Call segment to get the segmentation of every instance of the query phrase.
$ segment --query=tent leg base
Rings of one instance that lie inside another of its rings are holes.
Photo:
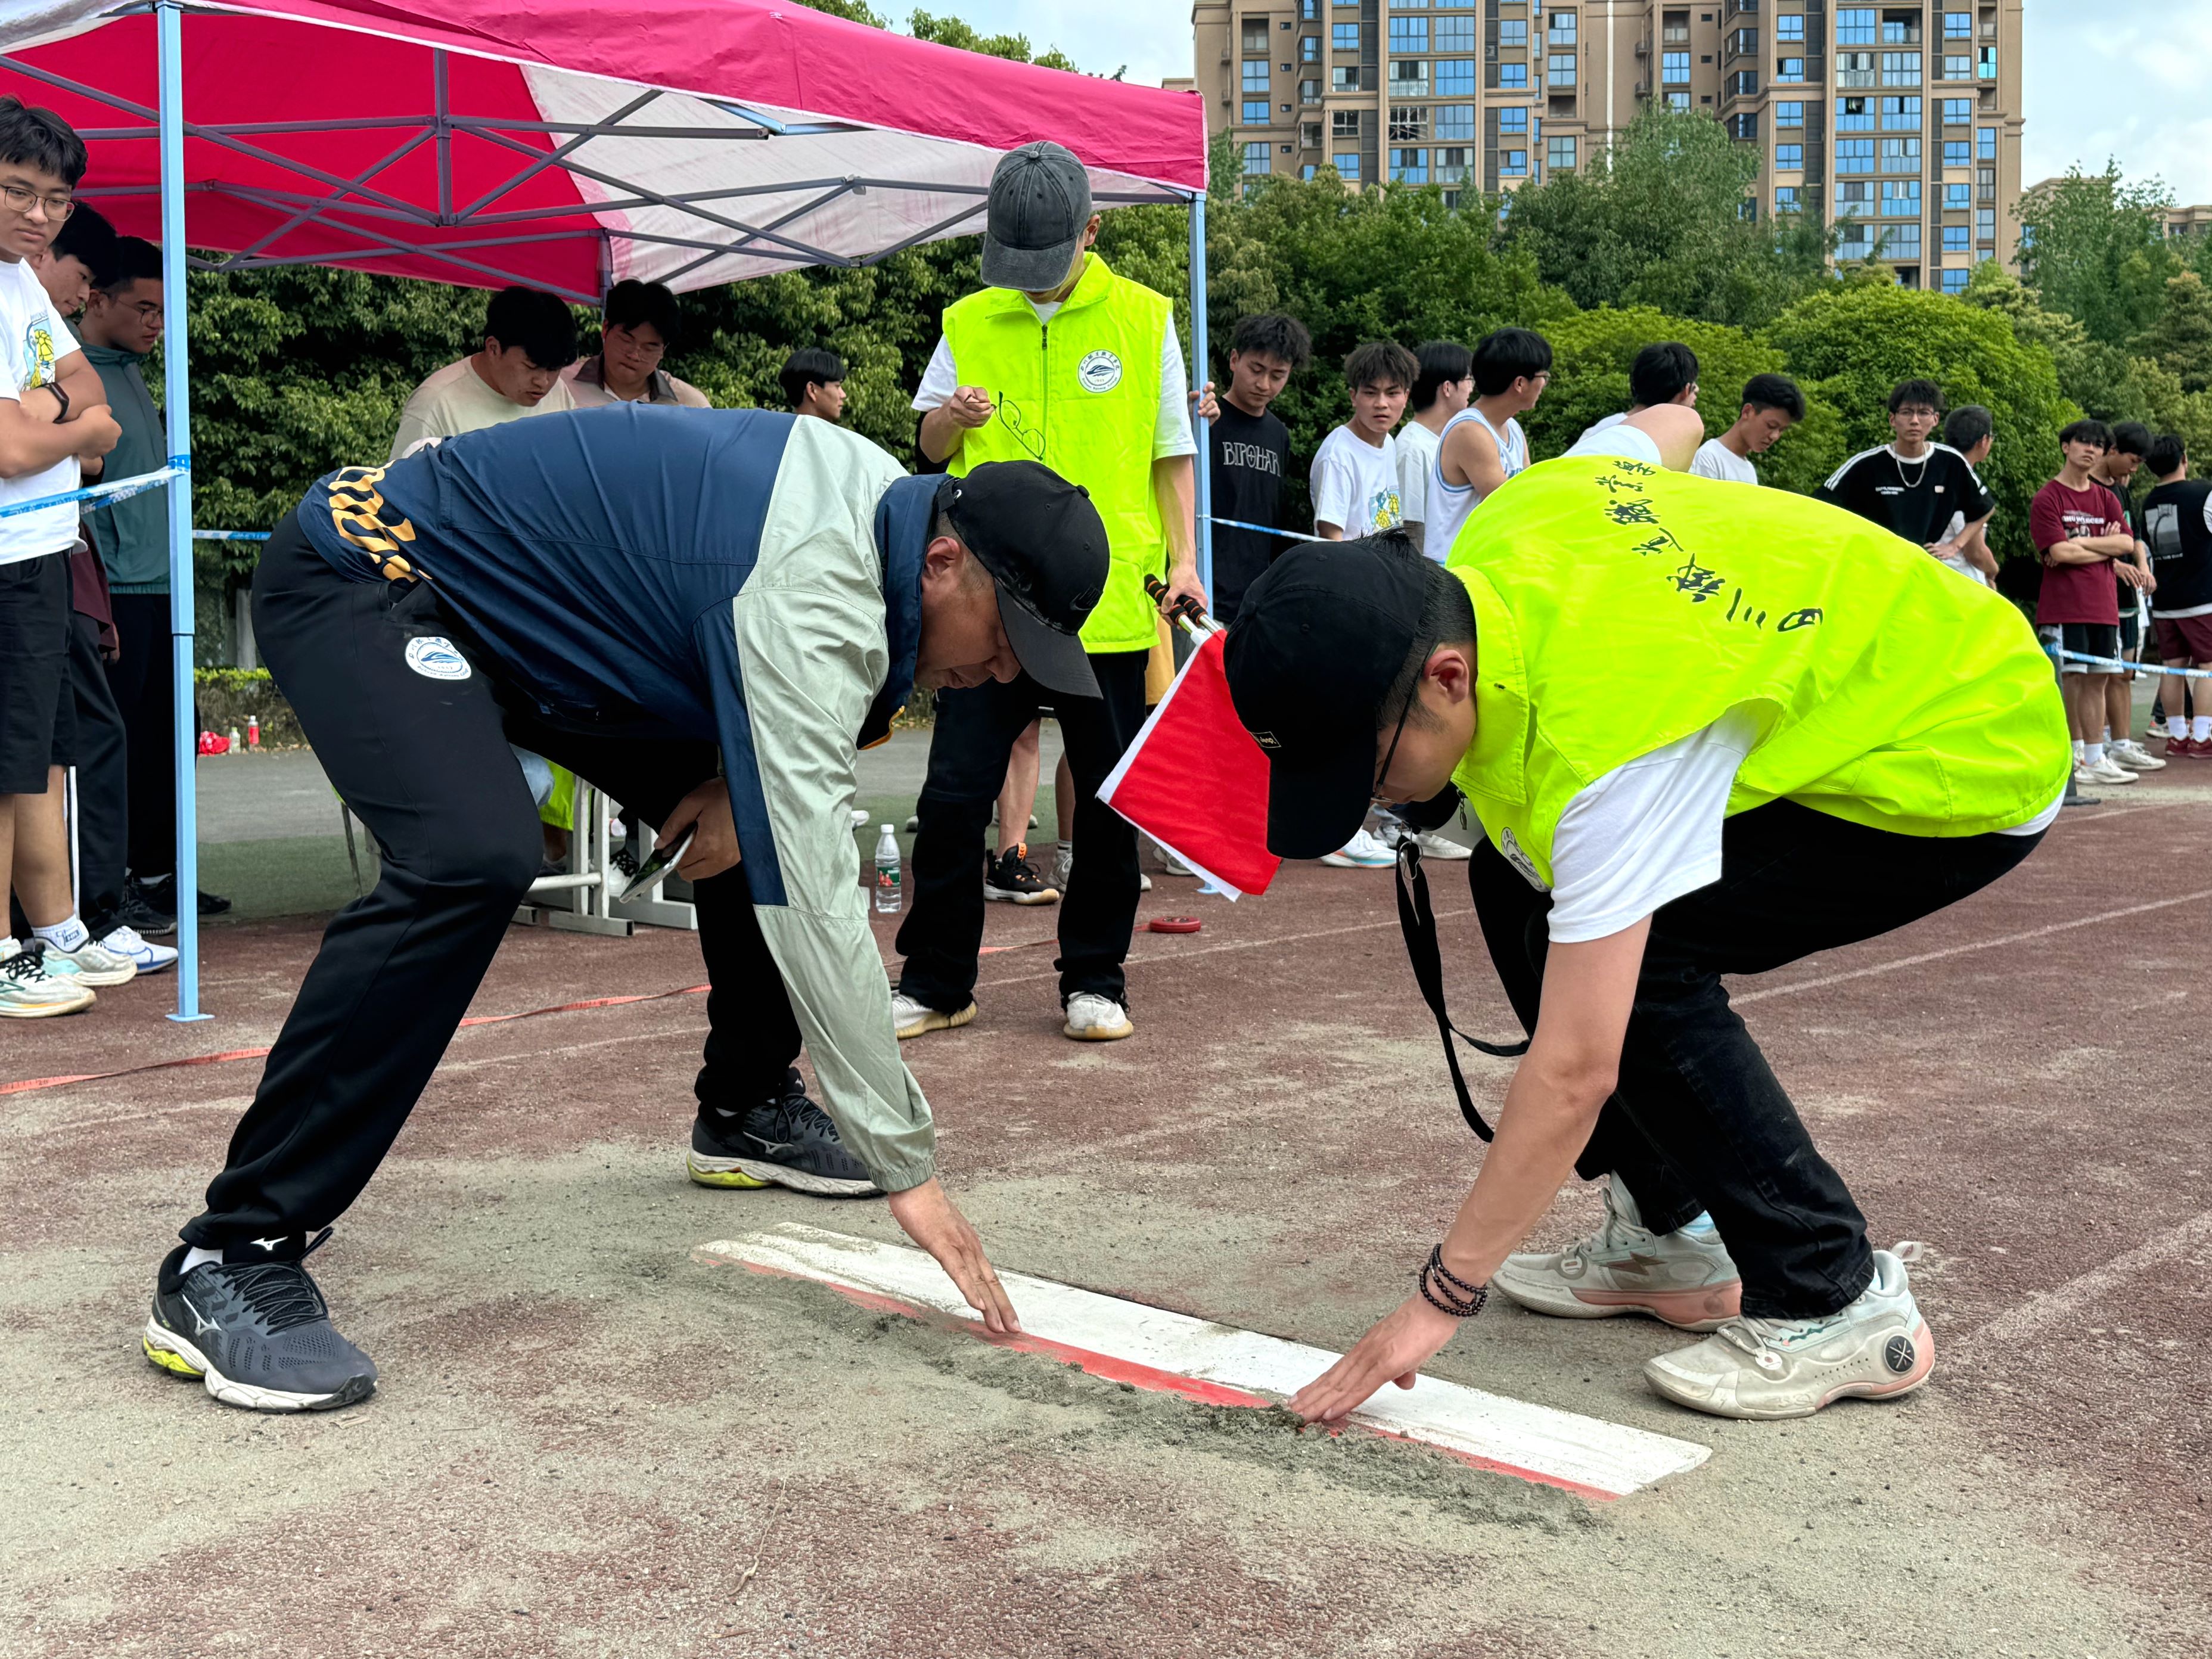
[[[164,1017],[172,1023],[197,1023],[210,1021],[215,1018],[211,1013],[199,1012],[191,1014],[171,1013]]]

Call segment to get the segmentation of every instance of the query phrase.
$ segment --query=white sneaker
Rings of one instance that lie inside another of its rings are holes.
[[[896,1037],[903,1041],[935,1030],[960,1028],[973,1020],[978,1010],[972,999],[963,1008],[951,1013],[943,1012],[895,991],[891,1000]]]
[[[2085,762],[2077,763],[2074,777],[2077,784],[2108,787],[2130,785],[2136,781],[2136,774],[2116,765],[2108,755],[2093,764]]]
[[[1875,1278],[1865,1292],[1838,1313],[1817,1319],[1735,1318],[1698,1345],[1647,1361],[1644,1375],[1659,1394],[1685,1407],[1726,1417],[1765,1419],[1807,1416],[1841,1397],[1893,1398],[1917,1389],[1931,1373],[1935,1350],[1930,1334],[1912,1297],[1904,1264],[1890,1251],[1874,1252]]]
[[[1164,847],[1159,848],[1163,862],[1163,872],[1169,876],[1181,878],[1196,878],[1199,872],[1187,865],[1174,854]]]
[[[1127,1037],[1133,1033],[1133,1026],[1123,1006],[1111,999],[1097,994],[1079,993],[1067,999],[1063,1035],[1079,1041],[1111,1041]]]
[[[2120,739],[2107,745],[2106,758],[2119,766],[2133,772],[2148,772],[2164,769],[2167,763],[2162,758],[2154,756],[2133,739]]]
[[[1595,1319],[1632,1313],[1647,1314],[1684,1330],[1711,1331],[1738,1315],[1741,1279],[1710,1218],[1702,1215],[1676,1231],[1656,1234],[1642,1225],[1632,1195],[1616,1181],[1609,1180],[1602,1189],[1607,1217],[1595,1233],[1560,1253],[1515,1253],[1494,1273],[1491,1283],[1502,1295],[1530,1311],[1559,1317]]]
[[[1073,867],[1073,848],[1071,844],[1058,843],[1055,852],[1052,886],[1063,896],[1066,893]],[[1139,870],[1139,891],[1152,891],[1151,878]]]
[[[147,940],[133,928],[125,926],[116,927],[99,942],[110,953],[133,962],[140,975],[159,972],[174,967],[179,953],[175,949]]]
[[[1471,859],[1473,848],[1437,832],[1421,832],[1417,838],[1419,847],[1425,859],[1440,861],[1464,861]]]
[[[1319,861],[1332,867],[1382,868],[1394,866],[1396,861],[1395,854],[1376,837],[1363,828],[1339,851],[1324,855]]]
[[[0,1017],[26,1018],[44,1018],[73,1013],[92,1006],[97,999],[94,990],[74,977],[57,977],[46,972],[40,952],[27,951],[17,940],[0,939]]]
[[[80,985],[98,988],[109,988],[129,982],[139,972],[135,960],[106,948],[103,943],[88,937],[76,951],[63,951],[48,941],[43,948],[44,966],[49,975],[59,979],[74,978]]]

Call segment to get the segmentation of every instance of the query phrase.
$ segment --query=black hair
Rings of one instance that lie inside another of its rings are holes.
[[[1942,442],[1962,454],[1968,453],[1994,432],[1993,412],[1984,405],[1969,404],[1951,411],[1944,423]]]
[[[1310,334],[1301,322],[1282,313],[1248,315],[1238,321],[1231,337],[1230,350],[1236,354],[1259,353],[1272,356],[1289,364],[1293,373],[1304,368],[1311,358]]]
[[[1423,343],[1414,351],[1419,371],[1412,390],[1409,406],[1415,411],[1425,410],[1434,405],[1443,386],[1469,378],[1472,372],[1473,355],[1469,349],[1452,341],[1432,341]]]
[[[1698,363],[1694,351],[1680,342],[1663,342],[1647,345],[1638,353],[1630,369],[1631,401],[1633,405],[1650,407],[1669,403],[1698,380]]]
[[[659,333],[671,352],[679,348],[682,334],[682,316],[676,296],[665,284],[628,279],[616,284],[605,296],[601,319],[602,328],[618,327],[632,330],[642,325],[651,325]]]
[[[62,222],[50,243],[49,252],[55,259],[74,257],[84,265],[95,289],[105,289],[115,280],[113,271],[118,237],[110,221],[88,204],[78,202],[70,216]]]
[[[1395,529],[1372,538],[1370,544],[1385,556],[1403,558],[1419,565],[1425,582],[1422,611],[1412,646],[1390,688],[1377,706],[1376,714],[1377,734],[1395,726],[1401,714],[1407,714],[1408,724],[1427,724],[1418,705],[1407,714],[1431,653],[1440,646],[1475,642],[1476,622],[1469,589],[1442,564],[1421,556],[1402,529]]]
[[[2144,463],[2156,477],[2164,477],[2178,471],[2187,459],[2185,441],[2178,434],[2167,433],[2155,438],[2144,453]]]
[[[2109,453],[2113,446],[2113,430],[2106,422],[2091,416],[2074,421],[2060,431],[2058,437],[2062,445],[2075,442],[2084,442],[2096,445]]]
[[[1924,379],[1911,379],[1898,383],[1892,391],[1887,404],[1888,411],[1893,415],[1908,404],[1924,404],[1941,416],[1946,409],[1944,395],[1939,385],[1932,380]]]
[[[841,382],[846,378],[846,365],[837,355],[822,348],[810,347],[794,350],[782,366],[779,377],[788,406],[795,411],[804,401],[810,385]]]
[[[35,168],[60,178],[73,188],[81,179],[88,163],[85,143],[67,122],[49,108],[26,106],[14,95],[0,96],[0,164],[14,164]]]
[[[1744,386],[1741,403],[1757,410],[1771,408],[1781,410],[1795,422],[1804,419],[1805,405],[1802,393],[1793,380],[1781,374],[1769,373],[1754,375]]]
[[[487,340],[496,340],[503,349],[522,349],[532,363],[540,369],[560,369],[575,362],[578,356],[576,324],[568,305],[551,293],[518,285],[503,289],[495,295],[489,304],[484,332]]]
[[[1478,397],[1497,396],[1510,390],[1516,379],[1532,379],[1549,369],[1553,361],[1552,347],[1543,336],[1528,329],[1509,326],[1492,331],[1477,343],[1471,360]]]
[[[2141,457],[2145,456],[2153,437],[2148,427],[2139,422],[2125,421],[2112,423],[2111,449],[2117,453],[2123,453]]]
[[[161,281],[163,276],[161,250],[153,243],[139,237],[129,236],[116,239],[108,280],[94,283],[100,292],[112,294],[140,280]]]
[[[1419,366],[1411,351],[1394,342],[1364,342],[1345,357],[1344,367],[1347,388],[1355,393],[1365,386],[1395,383],[1410,390],[1418,377]]]

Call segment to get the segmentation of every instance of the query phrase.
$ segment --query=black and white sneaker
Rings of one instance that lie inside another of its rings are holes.
[[[327,1411],[365,1401],[374,1390],[378,1371],[372,1359],[334,1330],[322,1295],[302,1266],[303,1258],[331,1237],[327,1227],[309,1244],[300,1236],[233,1244],[223,1260],[182,1271],[188,1247],[179,1244],[161,1263],[142,1345],[149,1362],[177,1375],[202,1379],[208,1394],[231,1406],[266,1412]]]
[[[985,900],[1028,905],[1054,902],[1060,897],[1059,890],[1043,879],[1036,866],[1028,860],[1026,844],[1018,844],[988,861],[983,889]]]
[[[690,1178],[698,1184],[720,1188],[757,1188],[776,1184],[820,1196],[875,1196],[880,1194],[864,1165],[842,1145],[833,1121],[807,1096],[799,1072],[791,1069],[783,1096],[738,1115],[703,1108],[696,1121],[687,1164]]]

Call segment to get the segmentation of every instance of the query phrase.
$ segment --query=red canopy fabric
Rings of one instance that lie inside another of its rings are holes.
[[[1045,137],[1083,158],[1100,201],[1182,201],[1204,190],[1206,143],[1201,99],[963,52],[774,0],[662,0],[633,7],[593,0],[441,0],[434,5],[360,0],[215,0],[183,18],[185,162],[191,246],[243,256],[239,265],[314,262],[484,287],[523,281],[588,301],[625,276],[695,289],[799,264],[865,263],[904,246],[978,229],[991,167],[1006,149]],[[155,236],[159,224],[155,22],[105,0],[0,0],[0,89],[55,109],[88,136],[93,158],[82,190],[127,233]]]

